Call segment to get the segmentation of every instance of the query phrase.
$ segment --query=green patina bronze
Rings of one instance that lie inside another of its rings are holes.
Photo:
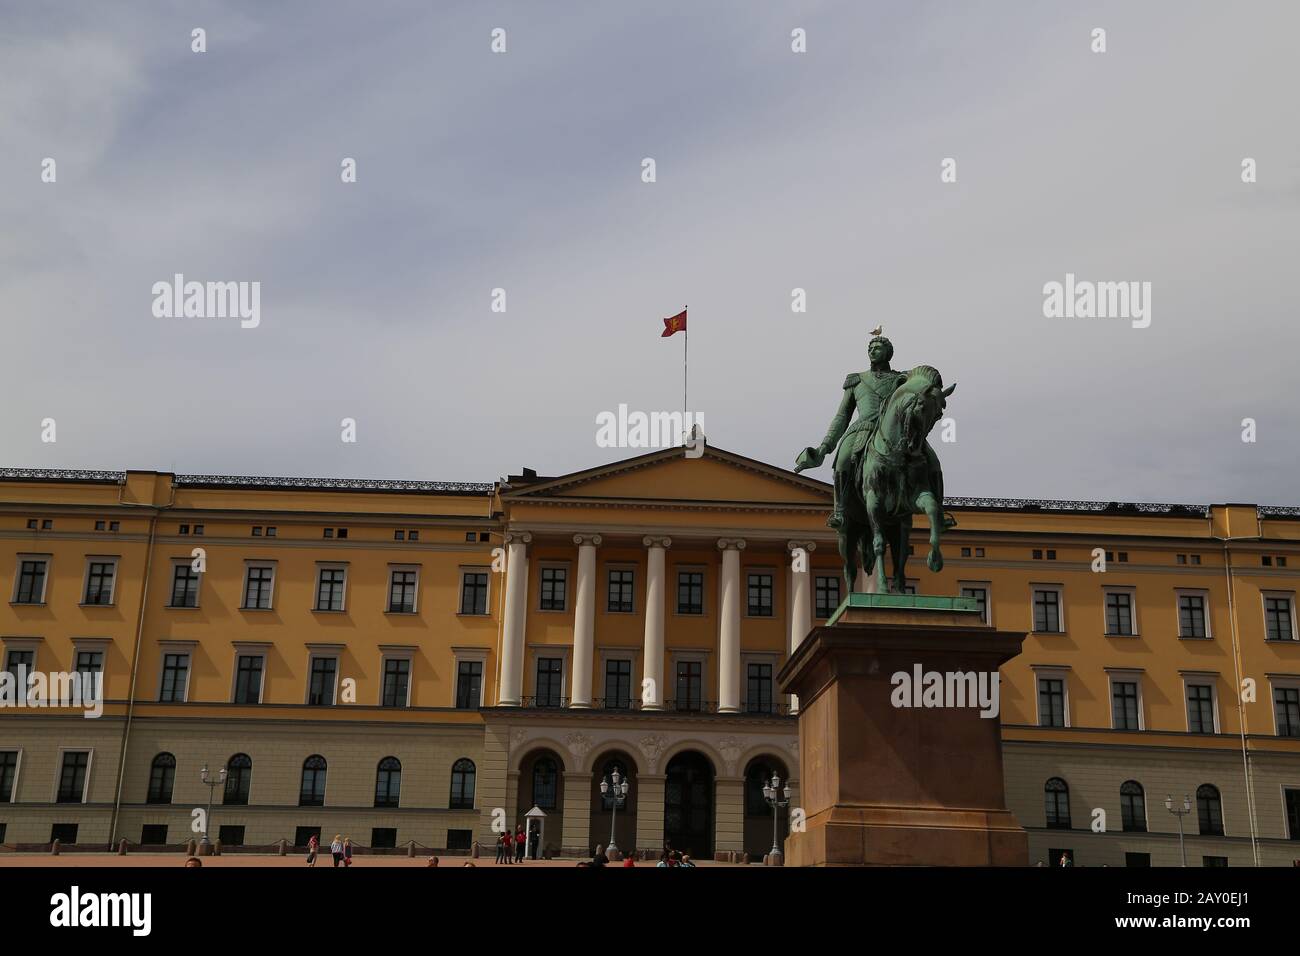
[[[943,478],[939,460],[926,438],[941,417],[956,384],[945,389],[939,371],[924,364],[904,373],[890,368],[894,346],[879,333],[868,343],[869,370],[846,377],[840,405],[820,446],[806,448],[796,457],[795,472],[820,466],[834,449],[834,507],[827,524],[837,531],[847,590],[852,592],[859,565],[869,574],[875,569],[878,591],[904,592],[906,585],[905,569],[913,514],[927,515],[931,541],[926,563],[934,573],[942,569],[941,534],[956,521],[943,513]],[[887,545],[893,554],[893,580],[885,574],[884,556]]]
[[[978,616],[982,613],[979,601],[973,598],[925,595],[856,593],[850,593],[827,621],[828,626],[834,625],[848,610],[855,608],[902,608],[961,613],[968,613]]]

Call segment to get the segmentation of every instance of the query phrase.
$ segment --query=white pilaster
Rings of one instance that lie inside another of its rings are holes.
[[[642,698],[642,710],[662,710],[664,697],[663,669],[664,665],[664,640],[665,568],[665,551],[671,544],[671,538],[646,536],[642,541],[647,550],[646,594],[645,601],[645,625]]]
[[[812,628],[811,555],[817,544],[811,541],[789,541],[787,545],[791,555],[791,575],[792,581],[790,611],[790,633],[789,654],[792,655]],[[791,714],[798,711],[798,695],[791,695],[790,704]]]
[[[579,535],[574,536],[573,540],[578,547],[578,556],[572,670],[571,708],[589,708],[591,703],[596,587],[596,548],[602,542],[599,535]]]
[[[528,568],[527,545],[532,539],[531,533],[506,533],[507,553],[506,573],[507,577],[505,606],[503,616],[503,630],[501,672],[501,683],[498,699],[499,706],[519,706],[521,702],[524,646],[528,585]]]
[[[744,539],[718,539],[717,546],[722,552],[721,594],[719,646],[719,713],[737,713],[740,709],[740,631],[741,611],[740,552],[745,546]]]

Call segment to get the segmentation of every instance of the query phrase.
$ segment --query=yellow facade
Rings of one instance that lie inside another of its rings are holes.
[[[355,841],[443,846],[492,841],[502,819],[514,826],[534,803],[547,804],[545,846],[582,854],[609,838],[609,815],[596,787],[615,759],[633,785],[615,820],[618,846],[656,852],[666,838],[699,854],[764,851],[772,842],[772,814],[751,790],[761,770],[791,779],[797,807],[798,743],[789,705],[766,684],[807,630],[800,616],[821,578],[838,578],[841,564],[825,522],[830,486],[717,448],[694,460],[671,449],[549,480],[526,472],[501,485],[237,479],[147,473],[0,473],[0,577],[12,590],[0,614],[0,643],[41,673],[75,671],[79,653],[103,653],[104,715],[88,720],[78,710],[16,705],[0,710],[0,761],[10,759],[1,843],[44,845],[56,831],[80,845],[151,837],[181,844],[209,794],[198,775],[244,753],[253,764],[246,805],[215,794],[211,829],[250,846],[296,840],[306,827],[350,834]],[[1009,805],[1028,832],[1034,859],[1068,850],[1079,864],[1177,863],[1177,825],[1163,798],[1189,796],[1187,859],[1287,865],[1300,851],[1300,718],[1291,725],[1288,690],[1300,687],[1294,597],[1300,566],[1300,514],[1246,505],[1183,507],[952,500],[959,526],[946,538],[943,572],[924,569],[924,521],[919,518],[910,572],[920,593],[951,594],[982,587],[993,627],[1027,633],[1022,654],[1002,670],[1001,714]],[[302,804],[304,760],[324,757],[323,805]],[[178,567],[198,561],[197,606],[173,607]],[[149,802],[157,755],[174,758],[168,803]],[[310,703],[316,659],[334,660],[330,704]],[[1044,681],[1059,681],[1063,726],[1044,726],[1042,714]],[[1192,728],[1188,686],[1210,688],[1208,728]],[[400,761],[400,792],[378,801],[380,762]],[[114,569],[108,604],[87,602],[91,579],[106,564]],[[390,608],[397,572],[413,574],[413,608]],[[1203,836],[1197,788],[1216,788],[1217,810]],[[1120,786],[1142,784],[1141,830],[1130,793],[1125,828]],[[452,767],[460,760],[474,765],[470,801]],[[88,754],[84,773],[65,772],[66,752]],[[1048,630],[1043,594],[1056,594],[1057,627]],[[808,574],[791,571],[798,548],[809,556]],[[477,701],[463,672],[482,668]],[[1054,777],[1069,787],[1063,799],[1044,792]],[[168,657],[188,664],[179,690]],[[1117,682],[1137,698],[1116,704]]]

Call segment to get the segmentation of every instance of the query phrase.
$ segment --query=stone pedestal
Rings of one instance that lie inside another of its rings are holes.
[[[799,695],[800,779],[805,829],[787,837],[785,864],[795,866],[870,865],[1028,865],[1027,835],[1006,808],[1001,753],[1000,717],[993,712],[999,666],[1019,653],[1025,634],[995,630],[981,623],[977,604],[972,599],[852,593],[826,626],[814,628],[777,675],[780,691]]]

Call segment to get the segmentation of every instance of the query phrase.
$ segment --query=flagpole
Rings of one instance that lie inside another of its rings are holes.
[[[688,306],[684,306],[683,312],[687,314],[684,342],[684,362],[683,407],[683,427],[686,428],[686,417],[688,413],[688,404],[687,400],[688,390],[688,360],[689,338],[689,323]],[[689,432],[684,437],[683,445],[687,444],[689,440]]]

